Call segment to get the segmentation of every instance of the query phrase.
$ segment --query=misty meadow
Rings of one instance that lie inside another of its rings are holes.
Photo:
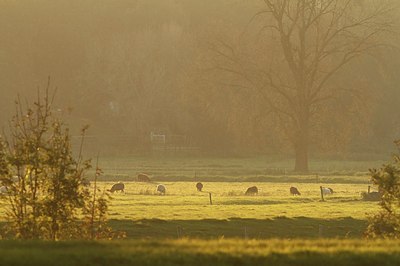
[[[399,242],[400,232],[400,142],[399,35],[399,3],[394,0],[201,0],[100,0],[20,1],[0,0],[0,103],[2,107],[0,114],[0,265],[205,265],[397,265],[400,260]]]

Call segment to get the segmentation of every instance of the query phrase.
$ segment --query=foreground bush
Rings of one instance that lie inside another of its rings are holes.
[[[369,225],[366,232],[366,236],[371,238],[375,237],[392,238],[400,238],[400,159],[399,155],[395,155],[392,163],[385,165],[380,169],[370,169],[372,182],[378,186],[381,196],[382,194],[380,203],[381,209],[378,213],[369,218]],[[396,141],[395,142],[400,151],[400,141]]]
[[[8,190],[2,194],[2,202],[6,207],[7,228],[3,235],[14,238],[25,239],[38,239],[55,240],[84,238],[82,239],[108,238],[111,233],[110,229],[106,226],[107,195],[99,191],[94,183],[94,188],[89,189],[85,175],[91,165],[89,160],[84,161],[81,155],[82,149],[75,159],[71,147],[69,131],[60,119],[53,116],[52,101],[47,89],[43,99],[39,96],[32,106],[23,106],[20,99],[16,100],[16,113],[12,119],[5,137],[0,139],[0,184]],[[100,169],[96,169],[96,176],[100,173]],[[82,142],[85,132],[85,128],[82,132]]]

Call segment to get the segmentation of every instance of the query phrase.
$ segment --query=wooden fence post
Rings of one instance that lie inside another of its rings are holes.
[[[321,201],[324,201],[323,189],[321,185],[320,187],[321,199]]]
[[[212,195],[210,191],[209,193],[209,197],[210,205],[212,205]]]
[[[182,228],[179,226],[177,226],[177,237],[180,238],[182,237]]]

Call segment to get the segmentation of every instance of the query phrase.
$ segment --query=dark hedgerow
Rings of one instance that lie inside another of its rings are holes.
[[[110,238],[116,236],[108,226],[106,216],[108,204],[108,195],[104,192],[99,191],[95,183],[93,189],[85,185],[87,179],[86,174],[91,167],[91,160],[82,160],[82,148],[80,151],[78,157],[74,158],[72,151],[69,130],[60,120],[53,115],[52,104],[53,97],[49,98],[49,85],[42,99],[39,92],[38,97],[32,106],[23,106],[19,98],[16,102],[16,112],[10,123],[9,130],[0,141],[0,177],[1,185],[7,187],[7,192],[2,194],[1,199],[6,207],[6,216],[7,222],[2,234],[20,239],[36,239],[53,240]],[[84,138],[86,127],[82,131],[82,144]],[[101,173],[97,166],[96,175]]]

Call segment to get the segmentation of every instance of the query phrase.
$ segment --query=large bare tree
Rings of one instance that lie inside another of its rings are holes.
[[[219,69],[236,74],[244,80],[262,96],[270,111],[279,116],[280,124],[293,146],[295,153],[295,172],[308,172],[310,137],[318,112],[326,106],[328,101],[344,95],[355,95],[357,89],[348,87],[344,88],[339,86],[340,71],[352,69],[352,64],[356,59],[369,54],[375,49],[385,44],[381,36],[391,29],[390,17],[391,5],[388,1],[318,0],[263,0],[263,10],[256,14],[253,20],[258,21],[262,20],[263,46],[261,50],[252,53],[257,55],[251,59],[244,53],[238,53],[234,46],[223,43],[216,49],[217,53],[224,61],[219,61]],[[264,56],[267,60],[259,60]]]

